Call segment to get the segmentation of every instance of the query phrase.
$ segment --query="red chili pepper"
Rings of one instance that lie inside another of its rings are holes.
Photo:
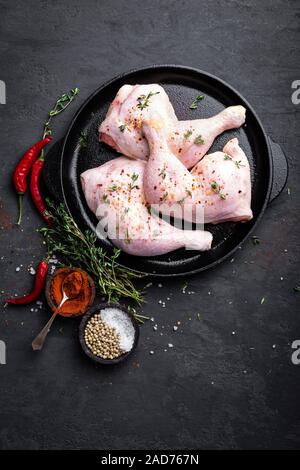
[[[13,174],[13,180],[15,188],[19,196],[19,213],[18,224],[22,223],[21,222],[22,216],[22,210],[23,196],[27,189],[27,183],[26,179],[34,163],[39,156],[41,151],[50,141],[52,137],[46,137],[31,147],[23,156],[17,165]]]
[[[49,267],[47,260],[44,260],[39,263],[36,273],[34,286],[32,290],[29,294],[22,297],[16,298],[13,297],[8,299],[5,299],[4,302],[20,305],[25,305],[30,303],[38,299],[44,289],[44,288]]]
[[[30,189],[32,198],[35,205],[37,209],[45,221],[50,225],[52,225],[52,221],[51,217],[47,213],[47,207],[45,202],[41,194],[40,187],[40,181],[44,164],[44,156],[42,151],[40,158],[35,161],[32,168],[30,180]]]

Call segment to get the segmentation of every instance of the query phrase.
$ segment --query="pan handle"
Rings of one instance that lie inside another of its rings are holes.
[[[288,162],[285,154],[283,150],[280,145],[276,143],[269,137],[268,138],[272,156],[273,164],[273,181],[269,201],[270,204],[274,199],[278,197],[283,190],[286,184],[288,177]]]

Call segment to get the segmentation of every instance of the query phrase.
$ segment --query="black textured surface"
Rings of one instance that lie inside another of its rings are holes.
[[[36,264],[45,251],[36,228],[41,225],[28,197],[25,205],[26,215],[22,229],[15,228],[16,202],[9,178],[15,163],[25,149],[38,139],[47,111],[60,93],[76,85],[81,88],[80,98],[55,124],[55,138],[62,137],[76,108],[99,85],[121,72],[154,63],[179,63],[200,68],[221,77],[240,91],[256,110],[269,136],[281,145],[289,160],[290,172],[288,187],[268,208],[255,234],[262,242],[254,246],[250,240],[235,255],[233,259],[212,270],[187,279],[188,287],[182,292],[182,280],[165,280],[160,288],[156,282],[149,288],[143,312],[155,318],[159,328],[155,332],[151,321],[142,328],[139,346],[134,356],[118,367],[111,369],[97,367],[85,358],[78,342],[78,320],[57,318],[42,354],[34,354],[30,348],[32,339],[47,320],[49,313],[47,307],[31,312],[31,307],[1,309],[0,338],[7,344],[7,365],[0,365],[0,448],[6,448],[207,448],[300,448],[299,398],[300,394],[300,367],[291,363],[291,343],[300,337],[299,294],[292,291],[299,281],[299,107],[291,102],[291,83],[299,78],[299,1],[270,1],[155,1],[143,3],[136,1],[77,1],[5,2],[0,0],[0,77],[7,85],[7,105],[0,105],[1,163],[1,244],[2,291],[23,294],[30,286],[33,278],[26,273],[29,263]],[[166,301],[165,309],[159,302],[160,298]],[[173,332],[173,326],[178,320],[178,330]]]

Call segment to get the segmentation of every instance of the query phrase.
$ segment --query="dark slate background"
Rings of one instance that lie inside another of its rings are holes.
[[[299,57],[299,4],[298,0],[252,1],[200,1],[194,0],[141,2],[136,0],[0,1],[0,78],[7,84],[7,105],[0,105],[1,162],[1,289],[6,293],[22,293],[31,287],[32,278],[27,272],[27,267],[38,262],[45,250],[36,230],[42,223],[26,198],[26,217],[21,230],[14,225],[17,210],[16,199],[11,186],[11,173],[22,152],[40,137],[42,122],[57,96],[75,86],[82,90],[79,99],[55,124],[56,138],[62,136],[73,113],[89,94],[103,82],[122,72],[136,67],[159,63],[176,63],[200,68],[221,77],[237,88],[256,109],[269,135],[282,146],[288,157],[290,168],[289,186],[267,211],[256,233],[262,242],[255,247],[249,240],[233,259],[212,270],[189,279],[185,295],[182,291],[182,279],[165,281],[160,288],[157,281],[148,291],[144,314],[155,317],[159,331],[153,331],[153,323],[149,322],[142,328],[139,349],[134,357],[122,366],[112,369],[97,368],[82,355],[77,338],[78,321],[57,319],[44,351],[40,354],[33,353],[30,346],[32,339],[49,317],[47,307],[31,312],[32,307],[3,309],[0,319],[0,338],[7,343],[7,365],[0,365],[0,447],[4,449],[111,448],[300,448],[300,367],[291,363],[291,343],[300,337],[299,295],[292,290],[299,284],[299,135],[299,109],[291,100],[291,82],[300,78]],[[170,297],[165,309],[157,302]],[[177,333],[172,330],[177,320],[181,322]]]

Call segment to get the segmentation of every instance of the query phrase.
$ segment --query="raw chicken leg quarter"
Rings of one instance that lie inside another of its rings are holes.
[[[129,157],[147,160],[149,153],[149,147],[142,129],[142,122],[148,119],[154,111],[160,114],[166,128],[167,141],[171,150],[187,168],[193,167],[207,152],[218,135],[227,130],[240,127],[245,121],[245,108],[241,106],[231,106],[225,109],[215,116],[205,119],[198,119],[187,121],[178,121],[173,108],[165,91],[160,85],[152,84],[148,85],[126,85],[122,86],[110,106],[105,119],[99,127],[99,139],[119,152]]]
[[[97,168],[85,171],[81,176],[82,187],[88,205],[99,221],[102,237],[104,232],[113,243],[127,253],[140,256],[150,256],[161,255],[182,247],[203,251],[211,248],[212,234],[203,230],[183,230],[166,222],[153,212],[153,208],[166,216],[174,215],[176,219],[199,223],[217,223],[229,221],[246,221],[252,219],[250,170],[248,160],[235,137],[228,142],[221,151],[206,155],[216,136],[227,130],[240,127],[245,122],[245,108],[241,106],[230,106],[211,118],[186,121],[178,121],[173,108],[164,89],[156,84],[148,85],[125,85],[121,87],[111,105],[99,129],[101,140],[126,156],[116,158]]]
[[[201,231],[181,230],[172,226],[155,215],[150,213],[144,195],[143,182],[144,178],[145,162],[124,157],[118,157],[97,168],[85,171],[81,176],[82,187],[88,206],[98,218],[102,226],[107,228],[107,235],[117,247],[130,254],[141,256],[152,256],[164,254],[182,247],[203,251],[211,248],[212,236],[208,231]]]
[[[167,131],[160,116],[156,114],[147,121],[143,121],[143,130],[148,142],[150,150],[149,158],[145,168],[144,177],[145,200],[151,205],[156,204],[161,212],[166,213],[171,206],[175,217],[199,223],[218,223],[228,221],[246,221],[252,219],[251,202],[251,189],[250,170],[247,157],[239,146],[236,138],[229,141],[225,146],[222,152],[216,152],[206,156],[189,172],[170,150],[167,141]],[[203,211],[198,211],[200,206]],[[198,220],[199,215],[203,218]]]

